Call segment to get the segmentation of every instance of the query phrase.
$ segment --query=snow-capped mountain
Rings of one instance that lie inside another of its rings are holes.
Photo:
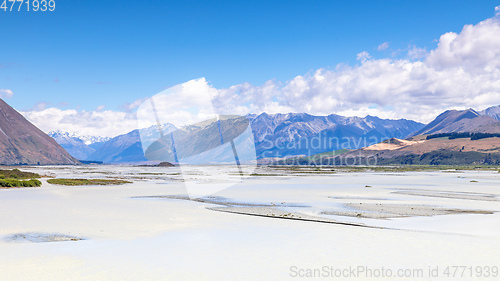
[[[59,130],[50,132],[47,134],[51,137],[60,145],[71,155],[76,158],[80,160],[86,160],[88,156],[95,152],[100,146],[110,139],[109,137],[91,136],[81,136],[75,133],[64,132]]]
[[[86,145],[90,145],[95,143],[104,142],[105,142],[111,139],[110,137],[95,136],[89,135],[80,135],[76,133],[64,132],[60,130],[55,130],[57,131],[49,131],[48,135],[54,138],[54,136],[57,137],[69,138],[78,139],[82,140]]]
[[[93,136],[87,135],[85,136],[79,136],[80,139],[84,141],[85,144],[90,145],[97,143],[102,143],[107,141],[111,139],[110,137]]]
[[[308,155],[345,148],[354,149],[373,144],[389,138],[404,138],[413,132],[422,128],[424,124],[405,119],[395,120],[381,119],[377,117],[369,116],[363,118],[359,117],[345,117],[337,115],[317,116],[303,113],[271,114],[263,113],[259,115],[248,115],[254,136],[257,158],[280,157],[299,155]],[[51,134],[59,143],[71,153],[83,160],[101,161],[105,163],[136,162],[147,161],[142,150],[161,137],[156,125],[151,127],[133,131],[113,138],[105,142],[96,142],[87,146],[82,138],[63,133]],[[167,133],[176,129],[172,124],[162,124],[162,132]],[[100,147],[92,147],[98,143]]]

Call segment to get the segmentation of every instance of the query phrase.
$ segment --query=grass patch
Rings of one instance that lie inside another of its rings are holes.
[[[487,166],[496,166],[500,165],[500,154],[494,153],[485,153],[473,151],[463,152],[448,150],[435,150],[421,155],[411,154],[403,155],[392,158],[377,158],[377,165],[422,165],[445,166],[472,166],[476,165]],[[366,161],[361,159],[360,158],[359,162]]]
[[[275,161],[274,164],[277,165],[301,165],[320,164],[324,159],[328,159],[348,152],[352,150],[344,149],[339,149],[341,150],[330,151],[324,152],[309,156],[305,156],[291,157],[287,159]]]
[[[35,173],[29,172],[24,172],[17,169],[11,170],[0,170],[0,188],[7,188],[30,187],[39,187],[42,183],[35,178],[40,178],[40,175]]]
[[[42,184],[39,180],[35,179],[24,180],[10,179],[0,179],[0,187],[3,188],[8,188],[27,187],[38,187]]]
[[[254,173],[249,176],[269,176],[273,177],[278,176],[287,176],[283,174],[272,174],[258,173]]]
[[[461,166],[455,165],[390,165],[386,166],[321,166],[322,170],[318,171],[317,167],[305,166],[269,166],[271,169],[281,171],[287,171],[293,173],[326,173],[325,169],[331,169],[331,171],[342,172],[346,173],[347,172],[408,172],[431,171],[444,171],[453,169],[457,172],[469,170],[494,171],[498,170],[498,166],[494,166],[484,165],[480,166],[476,165],[465,165]]]
[[[59,178],[57,179],[51,179],[47,180],[48,183],[53,184],[71,186],[92,185],[119,185],[129,183],[133,183],[129,181],[113,179],[114,180],[104,179],[73,179],[63,178]]]
[[[17,169],[12,169],[14,170],[0,170],[0,179],[29,179],[40,178],[41,176],[39,174],[30,172],[24,172]]]

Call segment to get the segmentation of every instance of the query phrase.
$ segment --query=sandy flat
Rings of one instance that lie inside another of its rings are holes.
[[[418,196],[422,196],[442,198],[453,199],[473,200],[484,201],[500,201],[500,197],[499,195],[483,193],[469,192],[442,191],[438,191],[419,189],[402,189],[404,190],[399,190],[392,193],[401,194],[411,195]]]
[[[384,173],[338,173],[331,175],[282,177],[263,176],[242,180],[231,177],[220,177],[221,182],[234,184],[213,194],[191,201],[179,170],[167,168],[112,166],[57,167],[27,167],[23,169],[57,177],[89,178],[116,177],[131,180],[135,183],[121,186],[86,186],[72,187],[49,185],[44,178],[41,188],[0,190],[0,280],[296,280],[290,269],[320,269],[325,266],[343,269],[351,267],[389,268],[393,270],[409,268],[444,268],[450,264],[494,266],[500,251],[500,201],[487,199],[499,197],[500,173],[465,171],[460,174],[432,172]],[[220,175],[222,167],[193,167],[188,179],[203,188],[209,180],[211,168]],[[318,277],[313,280],[473,280],[419,277],[409,278],[351,277],[340,278]],[[339,212],[368,214],[364,216],[338,216]],[[455,194],[482,199],[478,200],[455,198]],[[383,220],[369,216],[373,214],[388,214]],[[442,194],[446,196],[421,196],[422,192],[428,195]]]
[[[18,242],[39,243],[57,242],[76,241],[80,241],[85,239],[83,238],[69,235],[53,233],[19,233],[8,236],[4,237],[4,241],[9,242]]]
[[[368,203],[350,203],[345,205],[348,209],[345,211],[329,212],[327,211],[322,213],[328,215],[345,216],[378,219],[382,219],[406,217],[419,216],[436,216],[441,215],[464,214],[493,214],[493,211],[481,210],[472,210],[453,208],[445,208],[437,206],[427,205],[394,204],[378,203],[380,204]]]

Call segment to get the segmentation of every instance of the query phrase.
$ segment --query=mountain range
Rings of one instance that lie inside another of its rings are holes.
[[[91,154],[87,156],[88,157],[82,160],[99,161],[106,163],[132,163],[148,161],[144,155],[141,137],[142,135],[143,141],[150,143],[157,140],[159,136],[157,136],[157,126],[151,126],[151,127],[139,130],[137,129],[125,134],[114,137],[103,143],[99,143],[99,147]],[[175,129],[174,125],[167,123],[162,125],[162,131],[166,133]]]
[[[431,122],[405,139],[392,138],[373,145],[340,154],[327,154],[313,158],[297,157],[292,159],[278,160],[277,164],[311,164],[334,165],[365,165],[380,164],[384,165],[403,164],[438,165],[500,165],[500,123],[497,119],[498,106],[479,112],[472,109],[464,110],[448,110],[438,116]]]
[[[402,119],[398,120],[381,119],[373,116],[359,117],[346,117],[338,115],[316,116],[303,113],[271,114],[262,113],[261,115],[249,115],[255,140],[256,149],[258,158],[279,158],[300,155],[312,155],[323,152],[344,149],[354,149],[370,145],[393,137],[404,138],[413,132],[422,128],[424,124],[409,120]]]
[[[353,149],[370,145],[394,137],[403,138],[415,131],[422,128],[424,124],[409,120],[402,119],[398,120],[381,119],[377,117],[369,116],[364,118],[356,117],[345,117],[337,115],[317,116],[303,113],[271,114],[263,113],[259,115],[248,115],[255,142],[257,158],[286,157],[298,155],[307,155],[344,148]],[[145,142],[151,143],[160,137],[155,134],[156,126],[140,130],[134,130],[126,134],[117,136],[104,142],[98,142],[87,145],[84,140],[70,134],[61,132],[49,134],[74,156],[81,160],[100,161],[107,163],[127,163],[147,161],[144,156],[140,136],[152,139]],[[175,126],[167,123],[162,125],[164,133],[176,130]]]
[[[308,156],[330,151],[345,149],[354,150],[370,146],[391,139],[405,139],[420,135],[459,132],[469,132],[500,133],[500,106],[495,106],[479,112],[472,109],[464,110],[449,110],[442,113],[427,125],[410,120],[402,119],[397,120],[383,119],[374,116],[358,117],[346,117],[333,114],[326,116],[316,116],[304,113],[272,114],[263,113],[258,115],[252,114],[246,116],[249,120],[254,137],[257,159],[279,159],[298,156]],[[143,150],[143,145],[147,146],[159,138],[155,125],[149,128],[137,130],[109,139],[98,138],[93,142],[86,138],[62,132],[54,132],[50,134],[56,141],[75,157],[81,160],[100,161],[107,163],[133,163],[146,161]],[[162,125],[164,132],[176,130],[175,126],[167,123]],[[147,145],[142,143],[140,136],[145,137]]]
[[[63,132],[59,130],[50,132],[47,134],[51,137],[59,144],[69,153],[74,157],[82,160],[86,159],[91,155],[105,143],[111,139],[107,137],[87,136],[81,136],[77,134],[73,133]]]
[[[168,123],[161,125],[161,130],[156,126],[134,130],[128,133],[111,138],[96,136],[80,136],[73,133],[54,131],[47,135],[33,125],[14,109],[0,99],[0,164],[7,165],[27,164],[32,165],[80,164],[79,160],[91,162],[116,163],[136,163],[164,157],[175,154],[175,147],[170,147],[167,134],[176,134],[181,143],[177,144],[178,154],[183,154],[196,160],[199,153],[213,149],[220,143],[228,144],[229,139],[234,139],[243,130],[252,132],[241,145],[245,147],[255,147],[258,161],[262,163],[315,156],[323,154],[335,159],[339,155],[352,155],[356,153],[363,158],[378,156],[383,163],[390,164],[401,163],[405,164],[466,163],[479,164],[500,163],[500,106],[494,106],[479,112],[473,109],[461,110],[446,110],[427,125],[410,120],[402,119],[397,120],[383,119],[374,116],[358,117],[346,117],[333,114],[326,116],[316,116],[304,113],[272,114],[265,113],[236,118],[229,116],[214,122],[203,122],[179,129]],[[212,159],[209,153],[203,153],[208,159]],[[144,149],[149,156],[147,160],[144,154]]]

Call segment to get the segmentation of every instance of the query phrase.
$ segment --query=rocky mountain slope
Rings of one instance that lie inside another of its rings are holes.
[[[285,157],[295,155],[311,155],[327,151],[342,149],[354,149],[377,143],[386,139],[395,137],[403,138],[420,129],[425,125],[414,121],[402,119],[398,120],[381,119],[373,116],[362,117],[345,117],[337,115],[315,116],[303,113],[273,114],[273,115],[263,113],[257,116],[250,116],[258,158],[278,157]]]
[[[307,156],[325,152],[346,149],[354,150],[376,144],[392,138],[399,139],[426,134],[464,132],[500,133],[500,122],[496,120],[500,111],[500,105],[478,112],[472,109],[464,110],[448,110],[437,116],[435,120],[426,125],[406,119],[394,120],[382,119],[373,116],[359,117],[346,117],[333,114],[326,116],[317,116],[301,113],[248,115],[255,141],[256,154],[258,159],[276,158],[284,158],[296,156]],[[154,126],[140,131],[136,130],[126,134],[118,136],[104,143],[84,159],[112,163],[135,162],[145,161],[143,149],[160,138]],[[84,150],[89,151],[79,141],[59,140],[59,142],[75,155]],[[440,140],[433,140],[423,153],[428,153],[427,149],[450,149]],[[458,147],[468,147],[465,143],[459,146],[464,139],[452,142]],[[174,130],[175,126],[164,124],[164,131]],[[420,152],[425,145],[412,146]],[[400,157],[391,152],[387,157]],[[409,147],[401,150],[409,153]],[[143,137],[143,144],[139,135]],[[485,149],[493,149],[493,146]]]
[[[489,116],[498,121],[500,121],[500,104],[499,106],[495,106],[488,108],[485,110],[479,112],[480,114],[485,116]]]
[[[156,136],[157,126],[151,126],[151,127],[139,130],[137,129],[125,134],[115,137],[104,143],[84,160],[97,161],[101,161],[105,163],[130,163],[147,161],[144,155],[143,149],[141,141],[141,136],[145,142],[152,142],[157,140],[159,136]],[[175,126],[167,123],[162,125],[162,131],[166,133],[175,129]]]
[[[314,163],[295,163],[302,164],[344,165],[401,164],[442,165],[475,165],[479,164],[494,165],[500,165],[500,122],[487,115],[480,114],[472,109],[459,111],[455,110],[445,111],[423,128],[413,133],[414,136],[405,140],[394,138],[369,146],[339,155],[324,157]],[[494,110],[486,110],[491,114]]]
[[[75,164],[79,164],[79,161],[73,157],[65,150],[53,139],[32,124],[19,113],[2,100],[0,98],[0,164],[7,165],[29,164],[33,165]]]
[[[371,116],[363,118],[357,117],[345,117],[337,115],[321,116],[315,116],[303,113],[275,114],[263,113],[259,115],[251,115],[247,116],[250,122],[255,142],[257,158],[284,157],[296,155],[308,155],[345,148],[354,149],[373,144],[392,137],[404,138],[425,125],[409,120],[402,119],[398,120],[389,120]],[[156,126],[140,130],[135,130],[126,134],[118,136],[104,143],[92,153],[82,160],[102,161],[106,163],[140,162],[145,160],[142,148],[159,139]],[[61,144],[68,147],[67,149],[76,155],[84,149],[81,142],[71,142],[61,139]],[[172,124],[163,124],[163,131],[167,132],[176,129]],[[141,136],[145,143],[141,143]]]
[[[444,112],[438,116],[431,122],[423,128],[411,134],[413,136],[428,134],[448,133],[455,132],[483,132],[487,131],[493,133],[497,133],[496,124],[498,121],[487,115],[482,115],[472,109],[466,110],[449,110]]]

